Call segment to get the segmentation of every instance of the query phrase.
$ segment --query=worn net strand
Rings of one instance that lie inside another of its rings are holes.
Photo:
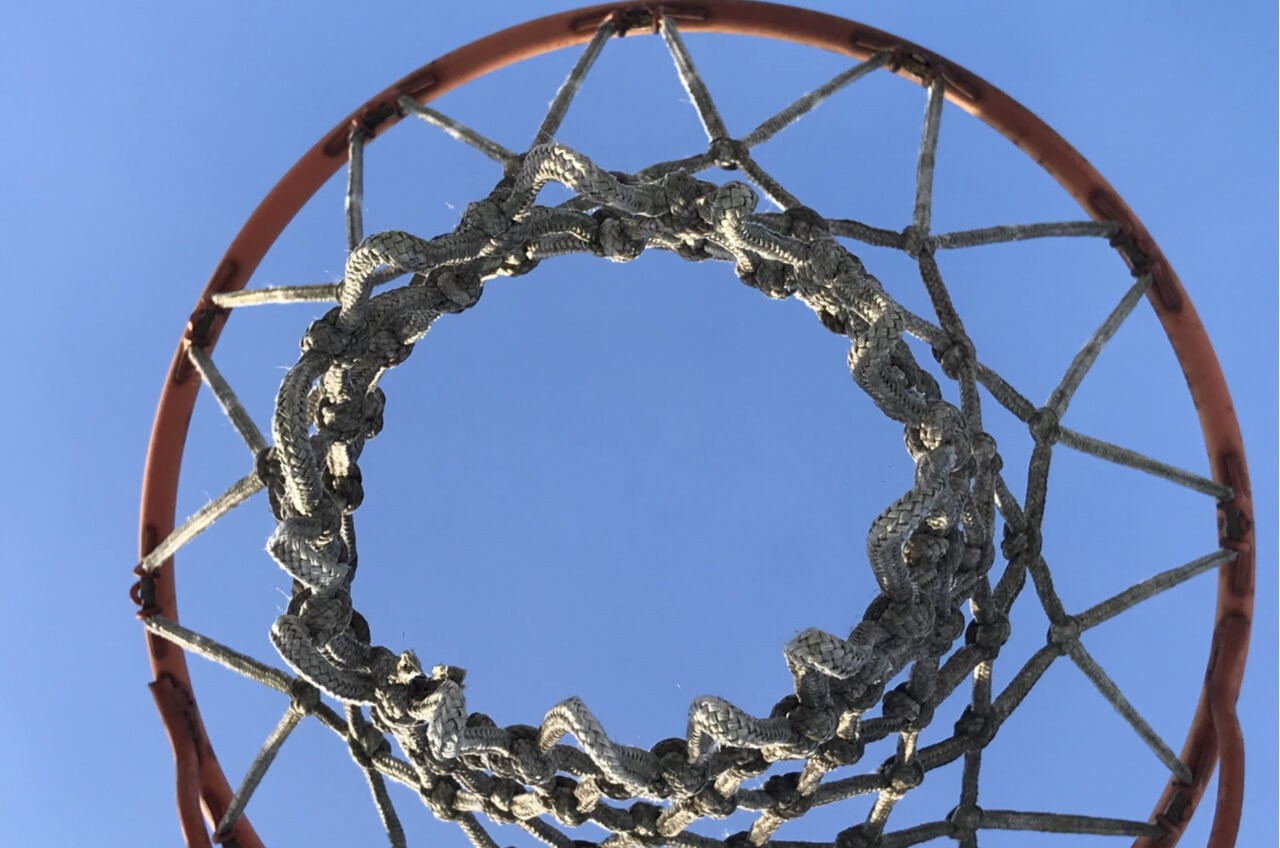
[[[207,352],[198,346],[192,346],[187,350],[187,355],[199,374],[203,383],[208,386],[213,393],[223,413],[233,425],[249,449],[255,457],[267,447],[265,438]]]
[[[956,249],[1044,238],[1085,237],[1111,238],[1119,229],[1113,222],[1095,221],[1071,221],[1016,225],[1004,225],[960,231],[931,236],[934,247],[938,249]]]
[[[1060,418],[1064,414],[1071,399],[1104,347],[1127,318],[1151,285],[1152,277],[1149,272],[1139,277],[1073,360],[1062,380],[1052,392],[1045,406]]]
[[[263,482],[255,471],[238,480],[220,495],[209,501],[156,545],[138,564],[139,569],[145,572],[154,571],[187,543],[206,530],[222,517],[263,489]]]
[[[1136,469],[1222,501],[1230,500],[1233,496],[1232,488],[1207,478],[1160,461],[1134,450],[1110,443],[1103,440],[1062,427],[1059,432],[1059,442],[1063,445],[1114,464]]]
[[[941,838],[976,847],[979,831],[995,829],[1134,836],[1161,833],[1149,823],[1062,813],[981,809],[978,804],[983,749],[1059,656],[1069,656],[1178,780],[1190,773],[1080,644],[1080,633],[1231,559],[1219,550],[1149,578],[1074,616],[1066,613],[1040,545],[1050,461],[1057,443],[1222,498],[1230,491],[1204,478],[1061,427],[1059,420],[1092,364],[1151,282],[1139,277],[1087,343],[1041,408],[979,362],[934,256],[935,251],[1046,237],[1112,236],[1114,224],[1085,222],[1009,225],[931,235],[932,187],[946,83],[929,78],[911,222],[902,232],[820,215],[804,207],[747,153],[845,87],[886,63],[881,55],[845,71],[776,114],[740,140],[732,140],[675,26],[663,18],[661,34],[708,138],[708,151],[620,177],[552,139],[612,30],[608,22],[596,34],[556,96],[529,149],[518,155],[413,100],[399,105],[504,165],[505,178],[489,196],[470,205],[456,230],[428,240],[405,232],[362,233],[364,131],[351,132],[346,215],[350,252],[341,282],[219,295],[220,307],[325,300],[338,304],[306,331],[302,355],[280,384],[269,447],[205,352],[193,348],[191,359],[256,457],[256,468],[158,545],[141,565],[153,569],[213,521],[265,485],[277,524],[267,550],[296,583],[289,609],[271,626],[270,639],[293,673],[285,673],[156,614],[144,619],[150,632],[288,696],[291,702],[247,772],[218,832],[238,819],[283,741],[309,715],[342,737],[366,779],[391,846],[406,844],[384,777],[412,788],[436,817],[457,823],[475,848],[497,848],[478,817],[515,824],[548,847],[575,848],[575,828],[591,822],[609,831],[608,848],[648,845],[861,848],[914,845]],[[582,252],[625,263],[649,249],[733,262],[738,278],[774,299],[797,298],[850,342],[849,368],[855,382],[885,415],[903,425],[916,482],[872,523],[865,550],[879,592],[848,636],[804,629],[783,650],[795,687],[768,715],[755,716],[714,695],[693,699],[685,736],[645,749],[612,740],[587,705],[572,697],[553,707],[538,726],[502,728],[467,707],[461,668],[423,668],[413,653],[375,645],[353,624],[354,520],[363,495],[357,460],[382,421],[381,374],[401,363],[437,318],[473,307],[488,280],[526,272],[544,258]],[[938,324],[903,309],[836,237],[896,248],[915,258]],[[1051,624],[1048,639],[996,693],[991,669],[1009,635],[1009,611],[1029,580]],[[1034,444],[1021,504],[1001,474],[998,446],[983,429],[979,386],[1029,427]],[[958,806],[943,819],[890,831],[895,806],[929,771],[962,759]],[[859,796],[875,796],[865,820],[822,844],[775,839],[778,827],[807,810]],[[928,745],[919,744],[935,708],[968,680],[971,702],[950,736]],[[927,341],[960,391],[960,407],[950,404],[904,342],[908,334]],[[749,831],[724,841],[688,829],[738,809],[757,812]],[[712,166],[740,169],[783,213],[757,212],[758,194],[746,183],[705,183],[694,175]],[[867,773],[836,777],[830,773],[858,764],[868,746],[894,739],[893,756]],[[537,204],[538,192],[551,181],[569,188],[575,198],[554,208]],[[993,575],[997,519],[1004,522],[1003,571]],[[772,765],[796,765],[759,782]],[[341,716],[323,697],[343,704]]]
[[[697,70],[678,30],[669,16],[663,16],[660,28],[660,33],[667,47],[681,81],[691,99],[698,117],[710,142],[729,138],[729,134],[705,84]]]
[[[564,118],[583,81],[599,56],[608,38],[614,34],[615,28],[612,20],[606,20],[598,28],[569,75],[559,90],[533,140],[531,147],[554,141]]]
[[[244,811],[253,793],[270,767],[283,744],[305,715],[304,711],[291,704],[251,762],[250,766],[219,823],[215,835],[220,839],[225,838]]]
[[[1188,785],[1194,780],[1189,768],[1179,760],[1177,754],[1164,742],[1092,656],[1077,639],[1070,647],[1069,654],[1074,663],[1089,679],[1103,696],[1125,720],[1131,728],[1175,777]]]
[[[250,289],[233,292],[218,293],[213,296],[214,305],[226,309],[275,304],[298,303],[333,302],[336,298],[339,283],[319,283],[321,284],[276,286]]]
[[[865,61],[839,74],[828,82],[806,94],[763,122],[740,140],[748,148],[754,147],[766,141],[807,114],[835,93],[884,65],[890,57],[888,53],[877,53]]]
[[[431,108],[419,103],[412,98],[405,96],[398,99],[397,103],[404,114],[410,114],[442,130],[453,138],[475,149],[491,159],[505,165],[516,158],[516,154],[498,143],[486,137],[467,126]]]
[[[918,155],[916,178],[916,191],[913,212],[912,226],[918,236],[923,237],[929,234],[931,223],[933,177],[936,163],[936,154],[942,110],[946,90],[942,79],[938,76],[926,87],[927,95],[926,109]]]
[[[1234,560],[1237,553],[1228,549],[1222,549],[1198,558],[1183,565],[1160,573],[1125,590],[1077,615],[1076,620],[1082,631],[1094,627],[1120,614],[1136,605],[1209,570],[1217,568]]]
[[[362,127],[354,127],[349,134],[348,147],[347,189],[345,199],[347,250],[353,250],[363,239],[364,234],[363,217],[364,202],[363,198],[364,148],[367,135]]]

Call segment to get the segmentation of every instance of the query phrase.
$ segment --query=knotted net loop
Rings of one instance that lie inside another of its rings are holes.
[[[758,751],[758,764],[823,757],[843,725],[842,745],[862,743],[857,725],[868,698],[910,663],[938,664],[959,633],[960,609],[992,564],[993,504],[976,502],[973,493],[994,491],[994,453],[976,463],[964,414],[945,400],[905,346],[903,312],[853,254],[837,244],[811,212],[803,240],[787,232],[786,219],[757,214],[758,195],[745,183],[714,184],[679,171],[653,178],[615,176],[564,145],[544,144],[531,148],[488,197],[471,205],[455,231],[427,240],[397,231],[369,235],[351,252],[338,294],[339,306],[313,325],[302,341],[303,355],[282,381],[271,427],[282,475],[268,486],[281,514],[267,550],[308,593],[306,601],[276,620],[271,639],[291,669],[329,695],[344,702],[371,706],[375,724],[389,729],[425,779],[438,762],[468,758],[481,772],[517,776],[537,798],[565,767],[559,741],[569,735],[590,761],[586,773],[622,788],[626,795],[691,809],[734,802],[716,789],[739,756],[715,756],[722,751]],[[732,262],[740,279],[774,297],[794,296],[849,329],[851,376],[885,415],[900,422],[916,468],[914,486],[875,519],[867,536],[867,556],[882,593],[847,638],[807,629],[785,647],[784,656],[795,682],[795,707],[782,715],[755,718],[718,697],[697,698],[690,708],[684,761],[672,775],[653,753],[613,742],[584,704],[573,698],[550,710],[538,731],[535,751],[498,727],[470,726],[460,683],[425,674],[412,656],[370,646],[351,630],[351,512],[350,480],[360,480],[357,458],[381,417],[383,398],[375,383],[444,314],[468,309],[479,301],[483,283],[520,260],[579,251],[625,263],[646,249],[695,250]],[[566,186],[589,212],[536,205],[538,191],[552,180]],[[661,819],[660,832],[670,838],[688,824],[685,815]],[[374,283],[410,275],[408,284],[374,295]]]

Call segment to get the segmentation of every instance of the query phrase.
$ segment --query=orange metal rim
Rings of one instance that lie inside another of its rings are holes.
[[[353,127],[362,127],[371,141],[399,121],[398,98],[406,95],[425,103],[476,78],[526,58],[588,41],[599,24],[611,16],[621,35],[656,31],[657,15],[670,15],[685,32],[715,32],[785,40],[863,60],[876,52],[892,52],[900,75],[918,82],[922,75],[941,75],[951,101],[992,127],[1042,165],[1093,219],[1116,221],[1121,230],[1112,242],[1135,274],[1151,272],[1154,282],[1147,295],[1178,358],[1198,413],[1214,480],[1233,489],[1233,499],[1217,504],[1221,544],[1238,552],[1235,560],[1220,566],[1215,624],[1204,686],[1180,756],[1195,776],[1190,786],[1172,779],[1156,802],[1152,819],[1166,829],[1165,838],[1136,840],[1144,848],[1172,845],[1185,828],[1219,762],[1218,795],[1210,846],[1232,846],[1239,823],[1243,793],[1243,742],[1235,709],[1247,655],[1254,592],[1254,535],[1251,498],[1242,440],[1228,390],[1208,337],[1180,282],[1147,230],[1114,190],[1075,149],[1029,111],[978,76],[924,48],[881,31],[831,15],[786,6],[742,0],[707,0],[700,2],[603,4],[549,16],[498,32],[456,50],[411,73],[365,103],[313,146],[265,197],[232,242],[201,293],[165,379],[155,417],[145,469],[140,516],[140,553],[144,556],[172,531],[180,467],[188,426],[200,381],[187,359],[190,346],[212,351],[229,313],[213,304],[214,294],[242,290],[272,243],[321,185],[347,161],[347,138]],[[154,679],[151,689],[175,755],[177,804],[184,837],[190,846],[211,845],[204,822],[217,823],[233,796],[200,719],[183,651],[149,632],[145,637]],[[135,583],[132,595],[142,617],[158,614],[178,620],[173,560]],[[228,835],[244,848],[263,845],[244,817]]]

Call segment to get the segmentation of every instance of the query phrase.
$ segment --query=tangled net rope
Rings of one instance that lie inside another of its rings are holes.
[[[429,239],[399,231],[362,234],[363,128],[352,130],[347,198],[348,259],[340,284],[222,294],[220,307],[303,300],[337,300],[337,305],[310,326],[277,394],[269,445],[202,347],[190,347],[191,361],[257,458],[253,470],[153,549],[139,568],[149,574],[219,517],[265,488],[276,523],[267,551],[295,582],[288,608],[271,626],[270,640],[294,674],[282,672],[156,614],[143,619],[151,632],[290,696],[290,706],[256,758],[217,829],[228,836],[286,737],[309,714],[342,736],[366,777],[392,846],[406,844],[384,778],[412,787],[436,817],[457,823],[476,848],[497,848],[479,818],[518,826],[553,848],[584,844],[569,831],[588,822],[605,829],[608,848],[796,845],[773,838],[782,823],[859,794],[876,797],[867,818],[824,844],[845,848],[907,846],[944,838],[972,847],[983,828],[1160,838],[1161,824],[1076,814],[984,809],[977,805],[980,754],[1051,664],[1064,655],[1079,667],[1178,781],[1191,783],[1191,770],[1152,729],[1080,642],[1080,634],[1167,589],[1235,558],[1228,546],[1208,553],[1076,613],[1064,609],[1040,548],[1050,458],[1059,443],[1145,471],[1225,501],[1233,492],[1219,484],[1067,429],[1058,423],[1095,358],[1152,284],[1151,273],[1140,273],[1074,360],[1046,402],[1038,407],[980,362],[934,259],[939,250],[1047,236],[1113,237],[1116,225],[1093,221],[1022,225],[935,235],[930,227],[933,166],[947,80],[929,75],[912,223],[900,233],[821,214],[804,206],[755,162],[750,151],[848,84],[903,57],[880,52],[806,95],[741,139],[731,138],[671,19],[661,20],[661,33],[709,138],[706,152],[629,174],[607,172],[585,155],[552,141],[577,89],[619,21],[605,19],[553,103],[529,150],[517,154],[406,96],[398,107],[438,126],[502,164],[505,176],[487,197],[471,204],[454,230]],[[383,425],[382,375],[405,362],[436,319],[475,307],[490,279],[527,273],[544,260],[575,253],[626,263],[655,248],[695,261],[731,262],[739,280],[773,299],[796,298],[812,309],[827,330],[848,337],[851,378],[885,416],[901,424],[915,479],[870,525],[864,550],[879,591],[849,634],[804,629],[782,649],[794,685],[767,715],[756,716],[717,696],[697,697],[690,704],[685,736],[640,749],[609,738],[597,716],[577,697],[561,701],[535,726],[500,727],[466,703],[462,668],[422,666],[414,653],[376,645],[350,594],[357,571],[355,514],[364,498],[358,458]],[[837,236],[900,249],[916,263],[937,315],[936,324],[903,308]],[[1009,611],[1029,578],[1050,624],[1046,642],[999,692],[993,691],[990,668],[1010,635]],[[1027,425],[1034,443],[1022,500],[1006,485],[996,441],[984,429],[979,386]],[[889,830],[893,806],[933,770],[959,760],[965,765],[957,804],[940,820]],[[970,679],[972,698],[946,739],[919,745],[940,704]],[[961,402],[951,404],[905,342],[909,334],[930,345]],[[754,811],[750,830],[720,839],[690,830],[699,820]],[[892,756],[849,777],[875,742],[897,739]],[[716,184],[693,176],[712,166],[739,170],[751,181]],[[537,202],[549,182],[568,188],[573,199],[551,207]],[[783,212],[759,211],[761,194]],[[1000,516],[1005,538],[992,538]]]

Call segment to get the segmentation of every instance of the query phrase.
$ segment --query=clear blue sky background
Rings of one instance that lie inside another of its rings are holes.
[[[478,310],[440,325],[388,384],[388,428],[367,450],[358,596],[380,642],[469,669],[469,706],[505,723],[534,723],[560,698],[580,694],[622,742],[647,745],[682,732],[689,698],[716,692],[759,714],[790,689],[780,647],[803,626],[845,631],[861,613],[874,585],[861,550],[869,520],[911,483],[899,436],[847,379],[843,346],[794,304],[771,304],[720,270],[651,255],[624,268],[564,260],[518,280],[495,282]],[[0,793],[0,845],[177,845],[170,757],[148,694],[142,636],[126,594],[135,557],[137,495],[155,398],[195,295],[245,217],[290,164],[350,109],[407,71],[490,31],[566,7],[558,2],[302,4],[51,3],[11,7],[0,62],[0,105],[10,118],[0,230],[7,237],[4,438],[11,483],[0,492],[10,548]],[[1245,428],[1259,527],[1256,633],[1240,708],[1250,753],[1243,845],[1276,845],[1276,5],[1238,2],[1228,17],[1192,3],[814,3],[899,34],[964,64],[1024,102],[1080,148],[1143,218],[1180,274],[1216,344]],[[1101,245],[990,247],[943,263],[982,356],[1034,399],[1043,399],[1076,348],[1129,282]],[[981,804],[1144,818],[1162,782],[1159,766],[1071,666],[1055,667],[987,759]],[[1055,463],[1046,549],[1068,606],[1081,609],[1135,580],[1212,549],[1216,532],[1209,502],[1067,454]],[[896,229],[906,224],[923,96],[889,77],[860,83],[761,152],[760,160],[810,206]],[[701,130],[656,39],[617,42],[560,136],[608,168],[628,170],[699,149]],[[1145,310],[1116,337],[1070,411],[1066,424],[1204,472],[1192,409],[1172,358]],[[1208,643],[1211,577],[1087,638],[1085,643],[1177,749],[1190,714]],[[265,634],[284,602],[285,576],[261,553],[270,517],[258,499],[183,558],[183,620],[274,662]],[[309,726],[287,745],[250,812],[272,845],[381,843],[361,782],[333,738]],[[440,233],[498,177],[491,164],[424,125],[408,124],[370,150],[368,227]],[[1008,144],[950,107],[943,116],[935,230],[1080,217]],[[847,62],[795,49],[690,37],[731,131],[742,133]],[[511,148],[524,146],[577,51],[537,60],[439,103]],[[272,391],[314,309],[292,307],[235,314],[218,358],[265,427]],[[200,664],[194,670],[207,721],[234,781],[285,704]],[[256,285],[332,281],[343,266],[341,193],[331,185],[262,267]],[[230,427],[201,402],[179,512],[190,512],[249,467]],[[955,769],[934,774],[901,814],[937,817],[955,804]],[[399,795],[413,845],[461,846],[461,835]],[[867,265],[909,306],[923,301],[906,262],[865,250]],[[826,840],[866,812],[857,803],[779,835]],[[989,412],[1016,481],[1026,458],[1025,430]],[[1025,639],[1008,650],[1026,655],[1044,635],[1032,605],[1019,606]],[[1203,844],[1205,817],[1185,844]]]

